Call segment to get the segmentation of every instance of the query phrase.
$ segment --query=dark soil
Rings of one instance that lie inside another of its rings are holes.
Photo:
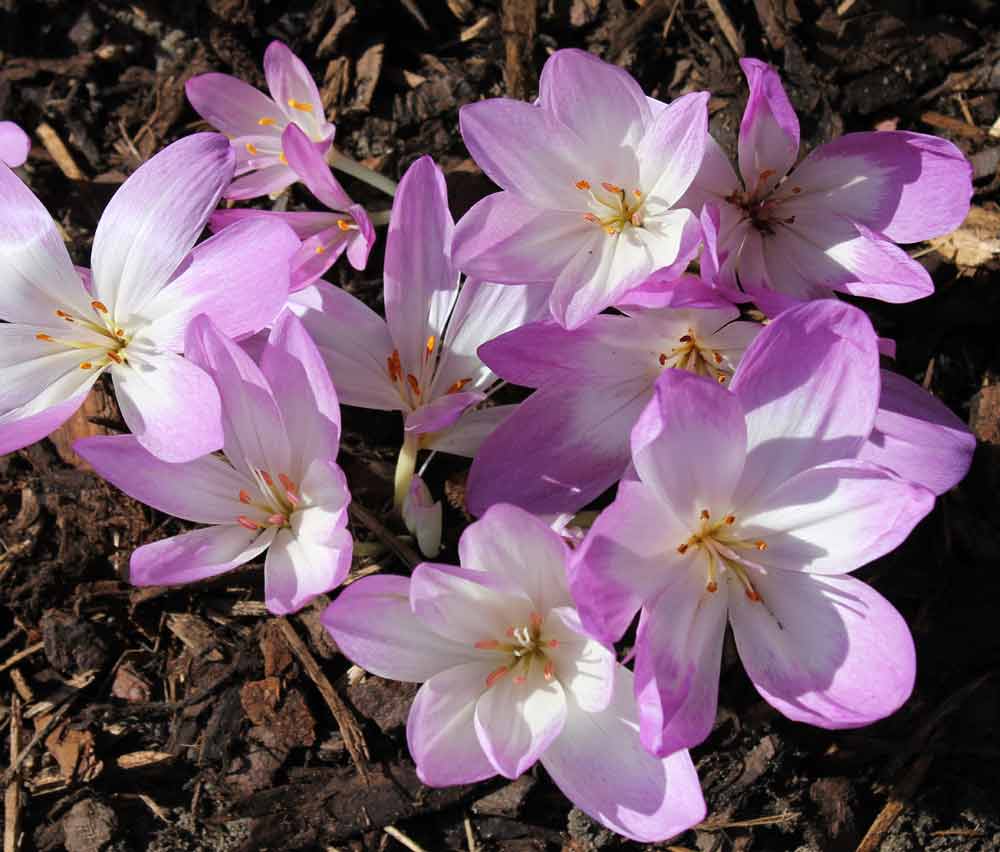
[[[579,45],[629,69],[650,94],[667,100],[691,89],[711,89],[712,130],[732,148],[746,94],[736,49],[781,67],[809,147],[843,132],[888,127],[940,133],[956,142],[974,161],[981,227],[957,257],[952,243],[914,247],[937,280],[936,296],[908,306],[868,305],[881,333],[899,340],[898,370],[928,387],[973,425],[982,441],[972,471],[899,550],[860,573],[904,612],[917,640],[920,668],[915,695],[891,720],[858,731],[826,731],[788,722],[762,702],[728,648],[717,727],[694,753],[710,807],[709,819],[670,848],[691,850],[1000,850],[1000,530],[996,522],[1000,473],[1000,266],[996,264],[1000,139],[990,134],[1000,98],[1000,12],[990,0],[842,0],[726,0],[731,31],[703,0],[296,0],[204,0],[200,2],[0,0],[0,115],[35,133],[35,147],[22,175],[63,226],[76,262],[86,265],[96,220],[111,191],[146,157],[200,125],[182,94],[184,79],[212,69],[261,85],[260,58],[272,37],[286,41],[314,70],[346,151],[396,178],[420,154],[429,153],[447,169],[456,214],[490,189],[463,147],[456,124],[459,105],[488,96],[534,97],[538,71],[551,49]],[[20,823],[23,850],[122,850],[401,849],[387,825],[432,851],[475,847],[502,851],[612,849],[623,844],[569,806],[540,769],[518,779],[443,790],[421,788],[407,754],[403,726],[414,687],[354,676],[317,626],[321,603],[285,622],[265,615],[259,567],[183,589],[134,589],[126,582],[129,553],[139,544],[180,531],[182,525],[125,497],[87,471],[68,449],[74,436],[114,429],[119,415],[99,388],[83,413],[52,439],[0,459],[0,728],[5,756],[13,732],[19,741]],[[402,572],[397,521],[388,514],[392,458],[400,436],[399,417],[346,410],[344,460],[356,499],[377,520],[353,529],[376,553],[354,567]],[[461,463],[433,466],[431,487],[451,494],[447,538],[452,547],[461,529]],[[377,251],[364,275],[340,263],[329,277],[378,306],[381,258]],[[43,141],[42,124],[63,142],[78,171]],[[388,207],[378,195],[345,181],[359,199]],[[309,196],[297,192],[278,203],[304,204]]]

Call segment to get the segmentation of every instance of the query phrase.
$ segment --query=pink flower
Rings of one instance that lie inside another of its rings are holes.
[[[246,222],[193,247],[233,172],[233,155],[225,138],[217,134],[195,134],[172,144],[141,166],[113,196],[98,224],[92,250],[92,272],[83,280],[72,264],[57,227],[38,200],[6,166],[0,165],[0,290],[0,367],[0,454],[23,447],[49,434],[77,410],[91,387],[104,372],[110,372],[122,415],[143,448],[166,461],[187,461],[222,446],[218,393],[213,382],[198,366],[181,357],[186,326],[194,316],[205,312],[230,336],[247,335],[270,323],[287,299],[288,263],[299,242],[287,226],[273,222]]]
[[[926,271],[897,246],[941,235],[959,226],[968,212],[972,189],[970,164],[953,144],[937,137],[911,132],[850,133],[816,149],[796,165],[799,152],[799,123],[775,70],[757,59],[740,60],[751,90],[741,125],[739,140],[739,178],[713,139],[706,145],[704,161],[692,188],[678,204],[699,210],[706,201],[719,205],[722,213],[719,253],[723,259],[722,282],[730,291],[760,300],[774,293],[801,300],[826,297],[837,291],[902,303],[931,294],[934,285]]]
[[[292,260],[291,292],[299,290],[321,277],[345,251],[352,266],[359,270],[365,268],[375,237],[371,221],[363,207],[353,202],[336,179],[321,154],[296,124],[288,124],[280,138],[290,166],[315,196],[328,208],[328,212],[280,212],[251,209],[221,209],[214,212],[208,224],[216,231],[247,219],[276,219],[289,225],[303,242]]]
[[[895,548],[934,504],[933,493],[857,457],[874,426],[880,385],[876,336],[863,312],[842,303],[824,300],[789,309],[764,329],[747,351],[729,390],[685,371],[666,371],[659,379],[655,396],[632,431],[632,457],[637,478],[622,481],[615,502],[597,519],[574,564],[572,586],[585,628],[607,641],[620,637],[641,607],[636,646],[635,684],[643,743],[656,755],[697,744],[709,734],[715,717],[722,646],[727,620],[732,626],[740,656],[760,695],[789,718],[828,728],[857,728],[894,712],[911,693],[915,667],[913,640],[900,614],[872,588],[847,574]]]
[[[695,255],[700,238],[697,217],[676,205],[698,172],[707,140],[707,92],[684,96],[667,106],[646,97],[629,73],[580,50],[559,50],[548,59],[541,73],[539,100],[535,105],[499,98],[464,106],[460,113],[461,133],[476,163],[503,191],[479,201],[460,222],[455,233],[455,264],[472,277],[507,284],[552,284],[549,304],[552,316],[565,328],[575,329],[622,297],[655,270],[676,264],[681,268]]]
[[[559,535],[536,518],[512,506],[498,505],[464,531],[459,544],[461,567],[424,562],[414,570],[412,580],[384,575],[364,578],[343,591],[323,614],[323,622],[344,654],[373,674],[398,680],[423,683],[413,703],[407,725],[408,744],[422,782],[434,786],[470,783],[498,774],[515,779],[538,761],[574,804],[616,832],[640,841],[661,841],[701,821],[706,810],[693,766],[686,750],[658,760],[645,753],[639,743],[630,672],[616,662],[612,651],[583,633],[565,581],[568,550]]]
[[[4,163],[11,168],[16,168],[22,165],[26,161],[31,145],[30,138],[16,123],[8,121],[0,121],[0,162]]]
[[[137,585],[173,585],[212,577],[246,563],[265,551],[265,601],[271,613],[290,613],[342,582],[350,567],[352,542],[347,526],[347,508],[350,498],[343,473],[336,462],[340,432],[340,415],[336,393],[314,344],[294,316],[284,313],[275,325],[261,355],[260,367],[205,316],[197,317],[188,330],[187,355],[216,382],[222,401],[222,421],[225,440],[221,456],[213,453],[182,464],[166,464],[145,451],[132,436],[100,437],[78,440],[73,448],[104,477],[131,496],[167,514],[210,526],[140,547],[131,557],[130,581]]]
[[[397,507],[401,507],[410,483],[418,448],[472,456],[488,433],[511,411],[506,406],[473,411],[497,382],[496,376],[475,354],[482,342],[540,316],[544,310],[544,294],[533,288],[500,287],[476,281],[462,282],[451,258],[452,222],[443,174],[429,157],[422,157],[407,170],[395,195],[386,247],[384,294],[386,320],[346,291],[321,282],[294,294],[290,306],[301,318],[321,351],[344,404],[366,408],[404,412],[406,441],[397,472]]]
[[[201,117],[230,138],[236,155],[236,179],[226,191],[226,198],[245,199],[280,192],[301,177],[292,167],[283,148],[283,132],[288,125],[297,125],[322,156],[332,146],[335,130],[334,125],[326,121],[319,92],[307,66],[281,42],[273,40],[264,54],[264,71],[271,98],[244,82],[222,73],[208,73],[191,78],[186,85],[187,98]]]

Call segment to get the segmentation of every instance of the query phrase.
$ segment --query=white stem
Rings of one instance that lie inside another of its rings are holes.
[[[386,209],[368,213],[369,219],[372,225],[376,227],[389,224],[391,211],[392,210]]]
[[[385,176],[363,165],[332,146],[327,156],[328,161],[332,167],[352,176],[378,189],[391,197],[395,195],[397,183]]]
[[[394,508],[401,513],[403,504],[413,478],[416,466],[416,461],[419,448],[419,436],[412,433],[406,433],[398,456],[394,480]]]

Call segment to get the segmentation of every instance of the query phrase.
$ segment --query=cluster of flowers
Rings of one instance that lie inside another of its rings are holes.
[[[799,158],[799,124],[775,71],[761,61],[743,60],[750,93],[740,130],[738,171],[707,132],[707,93],[687,94],[668,105],[647,97],[628,73],[577,50],[556,51],[543,68],[536,103],[490,99],[461,109],[461,133],[478,165],[502,188],[453,223],[441,170],[427,157],[414,162],[397,188],[336,152],[312,76],[287,47],[274,42],[264,58],[270,97],[229,76],[208,73],[187,84],[191,104],[218,130],[178,140],[138,169],[113,197],[96,230],[90,271],[73,266],[55,223],[11,170],[0,171],[0,453],[43,438],[76,410],[100,374],[109,371],[129,435],[83,439],[75,447],[104,478],[150,506],[203,527],[138,549],[130,560],[132,583],[175,584],[210,577],[265,554],[266,604],[273,613],[289,613],[343,582],[351,563],[347,482],[337,462],[341,404],[404,413],[395,503],[429,559],[440,549],[442,512],[415,469],[421,451],[472,456],[467,505],[479,518],[460,535],[459,566],[422,562],[410,576],[369,576],[341,591],[322,618],[345,656],[378,676],[422,683],[408,719],[408,745],[426,784],[447,785],[521,774],[538,760],[572,801],[611,829],[641,841],[663,840],[702,820],[706,809],[688,750],[713,728],[726,624],[759,694],[790,719],[830,728],[861,726],[895,711],[912,690],[916,660],[908,627],[889,602],[849,573],[896,547],[968,468],[974,441],[961,422],[922,388],[879,366],[893,342],[879,339],[864,311],[834,297],[835,291],[903,303],[933,291],[928,273],[897,246],[945,233],[964,220],[971,194],[970,166],[950,142],[909,132],[852,133]],[[356,269],[366,265],[377,220],[345,193],[329,164],[393,192],[384,274],[385,318],[320,277],[342,253]],[[328,209],[318,213],[216,208],[220,200],[279,193],[298,180]],[[617,495],[585,531],[571,524],[575,513],[617,481]],[[536,389],[521,405],[491,405],[487,398],[504,381]],[[639,614],[632,671],[613,651]],[[14,164],[26,146],[3,135],[0,156]],[[194,245],[207,223],[215,236]]]

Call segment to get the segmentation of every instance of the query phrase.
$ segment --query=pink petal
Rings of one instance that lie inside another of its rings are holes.
[[[881,394],[873,431],[859,453],[858,459],[886,467],[901,478],[922,485],[938,496],[955,486],[968,472],[976,446],[976,439],[965,424],[945,405],[918,385],[894,373],[883,370]]]
[[[704,155],[699,170],[685,194],[675,202],[674,206],[688,208],[699,216],[706,203],[718,204],[734,191],[741,189],[741,183],[728,158],[714,138],[709,134],[705,140]]]
[[[422,440],[423,449],[448,453],[472,459],[477,455],[483,443],[516,409],[517,405],[499,405],[482,408],[467,409],[455,424],[441,432],[425,435]]]
[[[99,475],[133,498],[169,515],[197,523],[214,524],[234,524],[246,508],[239,500],[240,491],[248,486],[248,480],[234,470],[230,464],[213,453],[189,462],[169,463],[158,458],[145,449],[133,434],[108,437],[95,437],[80,439],[73,444],[74,450],[92,465]]]
[[[210,218],[208,225],[213,232],[218,232],[236,223],[249,219],[272,219],[282,221],[291,227],[301,241],[336,226],[337,215],[327,212],[282,212],[249,208],[223,208],[215,211]]]
[[[434,501],[427,486],[420,476],[415,475],[412,479],[401,510],[404,523],[408,531],[416,538],[421,554],[430,559],[436,558],[441,549],[441,541],[443,517],[443,509],[441,501]]]
[[[334,176],[323,154],[297,125],[289,124],[283,132],[281,142],[289,165],[298,175],[317,199],[332,210],[340,212],[346,211],[353,203]]]
[[[773,187],[788,173],[797,158],[799,146],[799,122],[782,86],[778,73],[769,65],[759,60],[746,58],[739,61],[748,81],[750,93],[741,123],[739,138],[739,165],[746,187],[750,190],[766,191]]]
[[[766,495],[797,473],[825,462],[855,457],[874,426],[880,383],[876,336],[866,315],[858,309],[833,300],[822,300],[787,309],[762,330],[744,355],[730,387],[742,403],[747,419],[748,453],[745,471],[739,490],[741,505],[755,495]]]
[[[142,446],[155,456],[167,462],[187,462],[222,448],[223,442],[219,392],[211,376],[197,365],[172,352],[134,353],[130,350],[128,363],[111,367],[115,391],[123,418]]]
[[[20,416],[20,412],[10,411],[0,414],[0,456],[28,446],[51,434],[77,411],[83,403],[89,390],[89,385],[83,392],[33,413]]]
[[[268,549],[265,566],[265,601],[270,613],[283,615],[300,610],[317,596],[338,586],[346,578],[351,562],[351,536],[344,530],[340,547],[331,547],[300,537],[287,529],[281,529]]]
[[[276,165],[269,165],[261,169],[237,178],[230,183],[224,193],[224,197],[231,200],[245,200],[264,195],[277,195],[298,180],[296,172],[288,166],[281,164]]]
[[[543,634],[559,643],[556,647],[546,649],[546,656],[554,664],[555,676],[580,707],[588,713],[599,712],[605,709],[612,699],[617,661],[613,650],[588,636],[582,626],[577,611],[571,606],[554,608],[546,620]]]
[[[497,680],[479,699],[476,705],[474,719],[477,736],[485,754],[499,774],[515,779],[532,766],[561,731],[566,718],[567,704],[565,692],[557,679],[545,680],[540,664],[519,668]]]
[[[687,751],[680,751],[664,759],[654,758],[644,750],[639,740],[631,673],[619,666],[613,701],[600,713],[587,713],[570,703],[562,732],[542,756],[541,762],[555,783],[575,805],[612,830],[638,842],[659,842],[679,834],[704,819],[706,810],[696,772]]]
[[[248,530],[236,523],[204,528],[142,546],[133,553],[130,562],[129,581],[135,586],[178,585],[214,577],[250,561],[266,549],[275,535],[273,529],[260,533]]]
[[[421,781],[429,786],[446,786],[471,783],[489,778],[497,773],[485,754],[476,733],[474,718],[476,703],[485,689],[485,681],[490,672],[490,663],[477,662],[452,666],[436,673],[421,686],[410,709],[407,725],[407,741],[410,752],[417,765],[417,774]]]
[[[406,415],[404,428],[407,433],[425,434],[437,432],[453,425],[469,407],[477,404],[485,399],[485,393],[473,391],[447,393],[425,405],[420,406]]]
[[[695,179],[702,161],[708,134],[707,123],[708,92],[698,92],[685,95],[675,100],[657,116],[648,128],[637,149],[640,171],[640,186],[650,199],[646,203],[670,207],[682,197]]]
[[[915,655],[912,637],[901,615],[879,594],[867,584],[848,576],[825,576],[779,571],[751,578],[764,602],[753,602],[742,595],[733,595],[730,615],[739,655],[760,694],[790,719],[832,729],[860,727],[890,715],[904,703],[912,691],[915,671]]]
[[[631,438],[632,458],[641,481],[656,492],[681,520],[695,526],[700,513],[704,511],[723,515],[731,509],[733,492],[742,474],[747,451],[747,432],[740,400],[713,381],[685,371],[672,369],[664,372],[657,381],[652,398],[633,429]]]
[[[263,133],[270,128],[259,123],[261,118],[274,120],[276,136],[285,120],[283,114],[273,100],[245,82],[229,75],[218,73],[206,73],[190,78],[185,85],[187,97],[197,113],[217,130],[231,137]]]
[[[166,285],[191,250],[233,174],[234,157],[227,139],[219,134],[197,133],[173,143],[155,155],[132,174],[115,194],[105,209],[95,233],[91,263],[94,286],[98,297],[122,320],[141,312],[153,296]]]
[[[468,646],[451,641],[430,630],[411,610],[409,594],[410,579],[382,574],[363,578],[344,589],[322,614],[322,623],[346,657],[366,670],[381,677],[408,682],[425,682],[442,670],[467,663],[480,664],[484,659],[483,654]]]
[[[314,141],[333,141],[334,127],[325,120],[321,96],[309,69],[286,45],[279,41],[272,41],[264,53],[264,71],[270,93],[289,121],[300,125]],[[293,107],[293,100],[298,106]]]
[[[30,151],[31,145],[30,137],[17,125],[13,122],[7,121],[0,121],[0,160],[11,168],[17,168],[24,164]]]
[[[161,347],[174,351],[183,351],[185,330],[192,319],[201,313],[209,316],[223,334],[233,337],[243,337],[271,324],[287,300],[289,263],[299,245],[299,240],[288,226],[279,221],[258,218],[246,220],[233,225],[196,247],[183,271],[151,300],[147,310],[155,319],[146,332]]]

